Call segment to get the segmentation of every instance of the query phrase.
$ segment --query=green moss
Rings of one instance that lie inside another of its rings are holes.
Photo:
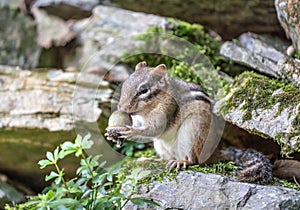
[[[142,151],[138,151],[134,153],[134,158],[138,158],[143,157],[148,158],[152,158],[156,157],[156,153],[154,149],[153,148],[149,148],[147,149]]]
[[[165,161],[157,162],[151,161],[137,162],[135,158],[126,157],[120,164],[121,165],[121,169],[117,177],[117,185],[121,185],[126,176],[130,175],[133,170],[137,168],[141,168],[143,170],[147,170],[151,171],[151,174],[142,180],[139,181],[140,184],[145,184],[147,185],[155,181],[164,182],[162,181],[166,178],[169,180],[176,180],[176,177],[178,173],[176,170],[168,170],[166,167],[166,163]]]
[[[278,133],[275,137],[275,141],[281,146],[281,154],[282,154],[289,157],[289,155],[295,152],[300,152],[300,131],[296,131],[294,132],[282,132]],[[294,141],[292,146],[289,142],[287,144],[287,140],[290,141],[293,139],[292,141]]]
[[[118,176],[118,182],[120,185],[127,175],[128,175],[135,169],[138,167],[144,170],[149,170],[152,172],[151,175],[140,181],[140,183],[147,184],[151,183],[155,181],[162,182],[166,179],[171,180],[176,180],[176,176],[178,175],[178,171],[172,170],[167,169],[166,165],[166,161],[157,162],[151,161],[140,162],[138,163],[135,158],[131,158],[127,157],[120,164],[122,168]],[[219,162],[219,163],[203,165],[203,166],[198,165],[190,166],[185,169],[180,169],[183,171],[190,171],[201,172],[207,174],[209,173],[218,174],[229,176],[233,176],[233,174],[237,169],[233,162]],[[149,149],[135,153],[135,157],[155,158],[155,153],[154,149]]]
[[[292,123],[292,126],[295,128],[300,128],[300,105],[298,109],[298,114],[294,119]]]
[[[293,57],[299,59],[300,59],[300,53],[297,49]]]
[[[226,101],[220,106],[220,113],[224,116],[235,109],[240,109],[244,111],[242,118],[243,122],[250,120],[252,116],[256,114],[256,110],[260,109],[264,110],[269,109],[273,109],[276,104],[278,106],[278,110],[274,118],[278,117],[281,113],[283,109],[293,109],[300,104],[300,93],[298,88],[290,84],[286,84],[275,79],[271,79],[267,77],[251,72],[244,72],[235,79],[233,83],[225,87],[225,92],[223,97],[227,95]],[[287,133],[278,133],[275,138],[276,142],[281,145],[281,152],[284,156],[300,150],[300,132],[299,128],[300,122],[300,111],[294,116],[289,116],[294,118],[292,123],[293,129]],[[292,139],[297,140],[292,146],[289,140]]]
[[[244,114],[243,119],[245,121],[251,119],[253,112],[258,109],[272,109],[274,105],[279,104],[278,111],[275,117],[280,115],[281,111],[285,108],[293,107],[300,103],[300,98],[299,89],[292,85],[283,83],[275,79],[271,79],[265,76],[260,75],[252,72],[244,72],[236,78],[234,82],[228,85],[225,89],[225,95],[231,94],[230,98],[223,104],[221,108],[221,112],[224,116],[232,110],[237,108],[242,105],[241,109],[244,110]],[[297,116],[295,121],[299,121],[299,116]],[[275,95],[275,91],[277,91]]]
[[[270,183],[270,184],[278,186],[286,187],[292,189],[300,191],[300,186],[295,183],[285,180],[274,177]]]
[[[234,176],[234,172],[236,172],[237,168],[237,167],[234,163],[234,162],[229,161],[231,162],[220,162],[212,164],[208,164],[203,166],[198,165],[190,166],[189,165],[188,170],[190,170],[195,171],[203,173],[208,174],[210,173],[223,175],[231,177]]]
[[[166,180],[172,180],[176,181],[177,179],[178,171],[174,170],[168,170],[166,167],[166,161],[158,162],[143,162],[137,163],[135,158],[128,158],[123,159],[118,165],[122,167],[117,177],[116,186],[120,188],[123,183],[123,181],[127,175],[130,175],[133,170],[139,167],[145,170],[149,170],[153,173],[149,176],[139,182],[140,184],[144,184],[147,186],[154,181],[163,182]],[[222,161],[217,163],[202,165],[197,165],[189,166],[185,169],[181,169],[181,171],[192,172],[190,171],[196,172],[200,172],[206,174],[217,174],[230,177],[235,177],[235,173],[238,169],[234,162],[229,161]],[[292,182],[274,177],[268,184],[269,185],[281,186],[300,191],[300,186]],[[144,157],[149,158],[155,158],[155,153],[154,149],[149,149],[135,153],[136,158]]]
[[[149,29],[146,34],[139,35],[134,38],[138,41],[143,41],[147,50],[157,53],[144,53],[143,50],[136,50],[136,52],[129,52],[124,54],[123,57],[122,62],[126,64],[131,68],[141,61],[146,60],[149,66],[155,66],[161,63],[167,64],[170,76],[180,78],[184,80],[198,84],[210,94],[214,98],[216,97],[218,90],[229,82],[224,77],[219,74],[220,70],[225,71],[234,69],[233,62],[229,61],[219,54],[219,50],[221,45],[220,41],[212,37],[204,30],[203,26],[196,24],[190,24],[179,20],[169,19],[170,22],[165,29],[155,26]],[[160,39],[161,37],[153,35],[153,33],[158,33],[174,35],[175,37],[169,36],[167,41],[177,43],[179,39],[175,38],[179,37],[193,44],[192,47],[187,47],[184,43],[181,50],[180,48],[180,55],[176,58],[174,58],[167,56],[168,49],[163,46],[158,46],[153,43],[162,43]]]

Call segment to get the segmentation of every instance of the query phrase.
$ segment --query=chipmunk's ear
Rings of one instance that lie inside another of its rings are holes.
[[[153,78],[157,81],[158,81],[158,87],[162,88],[166,86],[168,84],[167,79],[167,68],[165,64],[161,64],[152,69],[152,71],[150,73]]]
[[[135,71],[137,71],[147,66],[147,65],[146,61],[142,61],[144,62],[139,62],[135,67]]]
[[[164,77],[166,74],[166,70],[167,68],[165,64],[161,64],[157,66],[151,71],[151,74],[154,76]]]

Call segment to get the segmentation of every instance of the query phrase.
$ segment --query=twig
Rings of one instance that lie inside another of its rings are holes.
[[[300,185],[297,180],[295,176],[293,176],[294,181],[299,188],[300,186]]]

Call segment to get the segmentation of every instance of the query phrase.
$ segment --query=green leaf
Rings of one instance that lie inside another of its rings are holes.
[[[77,149],[76,145],[69,141],[67,141],[62,144],[61,145],[61,149],[63,149],[59,152],[58,157],[60,159],[62,159],[68,155],[76,152],[77,150]]]
[[[55,149],[53,155],[55,160],[57,161],[58,159],[59,147],[55,147],[57,148]]]
[[[75,154],[76,157],[78,157],[83,154],[83,152],[82,148],[78,148]]]
[[[144,206],[145,203],[142,199],[138,198],[133,198],[129,200],[134,204],[138,206]]]
[[[105,161],[103,161],[103,163],[102,161],[100,165],[98,165],[98,168],[104,168],[104,166],[105,166],[107,162]]]
[[[93,191],[90,189],[87,190],[82,194],[81,198],[86,198],[90,196],[90,195]]]
[[[105,197],[101,197],[103,198],[97,199],[97,205],[96,203],[95,209],[107,210],[116,209],[113,207],[115,207],[112,202],[108,202],[107,200],[109,200]]]
[[[75,144],[77,145],[81,145],[82,140],[82,136],[78,134],[75,140]]]
[[[48,181],[52,179],[61,176],[59,174],[53,171],[51,171],[50,174],[45,177],[45,181]]]
[[[128,177],[130,178],[137,179],[139,172],[140,174],[141,168],[135,168]]]
[[[53,162],[54,162],[54,158],[52,153],[48,151],[46,154],[47,159]]]
[[[62,176],[57,177],[54,181],[54,182],[56,185],[60,185],[60,184],[62,181]]]
[[[151,170],[143,170],[142,172],[141,170],[137,177],[138,180],[144,179],[146,177],[151,174]]]
[[[78,187],[82,185],[87,183],[87,180],[84,178],[80,178],[77,180],[76,181],[75,185]]]
[[[109,175],[108,173],[106,179],[110,182],[112,182],[113,178],[113,174],[109,173]]]
[[[148,203],[153,205],[160,206],[158,203],[153,201],[149,199],[143,198],[133,198],[129,200],[134,204],[138,206],[142,206],[141,207],[145,205],[145,203]]]
[[[91,139],[90,141],[91,134],[89,133],[83,138],[82,143],[81,145],[82,149],[90,149],[94,143]]]
[[[67,198],[61,198],[63,199],[56,200],[51,202],[49,206],[53,208],[54,209],[75,209],[75,207],[78,208],[82,209],[83,208],[80,203],[77,199]],[[71,208],[72,207],[74,208]]]
[[[69,141],[67,141],[62,144],[61,145],[62,150],[66,150],[67,151],[72,150],[76,150],[76,145],[73,145],[75,144]]]
[[[84,167],[79,167],[78,169],[77,167],[76,174],[79,175],[81,174],[84,169],[85,171]]]
[[[90,165],[91,167],[95,167],[99,165],[99,162],[98,161],[100,157],[99,155],[96,156],[91,159]]]
[[[93,178],[93,183],[97,184],[96,183],[102,184],[106,178],[107,177],[107,173],[103,173],[105,174],[98,175]]]
[[[53,198],[54,198],[55,194],[53,190],[49,190],[47,193],[47,199],[49,199],[49,200]]]
[[[89,132],[88,134],[84,136],[83,141],[84,142],[88,141],[91,137],[91,134]]]
[[[68,151],[62,150],[58,153],[57,157],[58,159],[62,159],[66,157],[68,155],[75,152],[71,151]]]
[[[38,164],[40,165],[40,169],[42,169],[49,165],[52,165],[54,163],[46,159],[43,159],[39,161]]]

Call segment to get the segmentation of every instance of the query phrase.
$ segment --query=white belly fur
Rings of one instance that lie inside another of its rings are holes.
[[[175,153],[177,146],[176,140],[178,128],[175,127],[162,134],[161,136],[153,139],[154,147],[157,154],[162,158],[168,160],[176,158],[176,153]]]

